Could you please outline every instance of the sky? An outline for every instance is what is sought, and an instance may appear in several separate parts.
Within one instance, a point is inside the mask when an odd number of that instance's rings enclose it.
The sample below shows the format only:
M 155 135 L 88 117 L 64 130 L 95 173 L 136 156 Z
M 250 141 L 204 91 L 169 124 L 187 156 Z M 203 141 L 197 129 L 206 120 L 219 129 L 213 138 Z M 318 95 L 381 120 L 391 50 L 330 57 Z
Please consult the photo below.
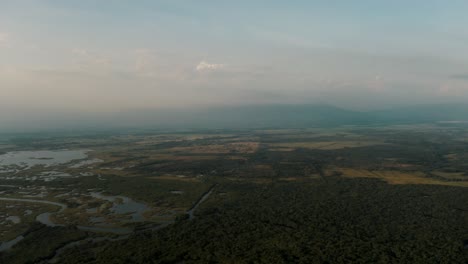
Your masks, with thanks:
M 0 118 L 13 118 L 33 112 L 55 113 L 60 112 L 115 112 L 133 109 L 183 108 L 229 105 L 326 103 L 347 108 L 364 110 L 415 104 L 463 102 L 468 101 L 468 0 L 355 0 L 300 0 L 290 1 L 268 0 L 137 0 L 0 0 Z

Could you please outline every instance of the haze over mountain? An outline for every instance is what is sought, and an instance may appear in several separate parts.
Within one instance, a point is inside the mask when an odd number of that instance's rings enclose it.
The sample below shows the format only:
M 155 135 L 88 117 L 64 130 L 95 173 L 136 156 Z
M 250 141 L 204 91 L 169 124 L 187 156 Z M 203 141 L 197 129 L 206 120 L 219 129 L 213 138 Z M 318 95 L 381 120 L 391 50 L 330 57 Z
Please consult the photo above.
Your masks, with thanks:
M 139 109 L 158 112 L 162 109 L 176 109 L 172 115 L 178 116 L 180 112 L 227 105 L 240 108 L 237 117 L 228 111 L 224 115 L 234 119 L 259 105 L 329 104 L 340 108 L 367 111 L 414 105 L 463 103 L 468 101 L 468 34 L 466 30 L 468 5 L 467 1 L 418 0 L 333 2 L 321 0 L 288 2 L 282 1 L 166 1 L 97 1 L 5 0 L 0 2 L 0 128 L 6 128 L 6 124 L 17 127 L 37 127 L 36 123 L 46 127 L 52 119 L 59 126 L 85 124 L 81 120 L 101 120 L 97 117 L 118 116 L 110 113 L 129 112 Z M 288 117 L 289 113 L 280 113 L 274 108 L 271 116 Z M 256 125 L 271 123 L 266 113 L 258 115 L 266 117 Z M 289 124 L 307 123 L 301 115 Z M 342 123 L 321 116 L 332 123 Z M 260 112 L 269 107 L 258 106 Z M 207 119 L 216 113 L 205 114 Z M 238 124 L 255 122 L 246 120 Z M 246 109 L 240 105 L 252 105 Z
M 355 111 L 322 104 L 269 104 L 267 105 L 253 105 L 222 107 L 213 107 L 182 109 L 137 110 L 97 114 L 93 113 L 54 113 L 30 115 L 19 120 L 13 119 L 3 121 L 1 132 L 11 132 L 67 130 L 104 130 L 117 128 L 124 129 L 231 129 L 270 128 L 301 128 L 319 126 L 361 125 L 383 125 L 417 123 L 450 122 L 461 122 L 468 121 L 468 104 L 423 105 L 370 111 Z

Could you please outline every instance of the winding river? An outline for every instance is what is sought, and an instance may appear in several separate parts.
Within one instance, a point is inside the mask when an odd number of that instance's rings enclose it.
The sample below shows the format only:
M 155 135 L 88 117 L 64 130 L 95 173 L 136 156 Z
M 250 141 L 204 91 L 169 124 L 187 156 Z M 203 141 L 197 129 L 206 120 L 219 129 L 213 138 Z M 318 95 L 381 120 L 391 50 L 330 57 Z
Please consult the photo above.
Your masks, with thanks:
M 158 225 L 136 230 L 128 228 L 105 228 L 90 226 L 77 226 L 78 229 L 85 231 L 103 233 L 111 233 L 119 235 L 118 237 L 114 238 L 106 237 L 88 238 L 81 240 L 71 242 L 56 250 L 54 256 L 47 262 L 52 263 L 57 263 L 61 254 L 67 249 L 75 247 L 84 243 L 94 243 L 102 241 L 114 241 L 126 239 L 132 234 L 136 234 L 148 231 L 155 231 L 167 227 L 175 221 L 168 221 L 168 222 Z M 59 211 L 53 212 L 48 212 L 41 214 L 36 217 L 37 221 L 49 227 L 62 226 L 62 225 L 53 223 L 50 219 L 51 214 L 59 213 L 66 209 L 67 205 L 60 203 L 48 201 L 31 199 L 7 198 L 0 198 L 0 201 L 13 201 L 20 202 L 39 203 L 53 205 L 60 207 Z M 194 214 L 197 209 L 212 193 L 217 185 L 214 185 L 205 193 L 202 196 L 195 204 L 192 208 L 188 210 L 189 220 L 193 220 L 195 218 Z M 11 248 L 20 241 L 25 238 L 21 235 L 12 240 L 4 242 L 0 244 L 0 252 L 5 251 Z
M 60 207 L 60 209 L 53 213 L 59 213 L 66 209 L 67 205 L 60 203 L 42 200 L 29 199 L 11 198 L 4 198 L 0 197 L 0 201 L 10 201 L 19 202 L 36 203 L 52 205 Z M 36 217 L 36 221 L 37 221 L 47 226 L 53 227 L 58 226 L 64 226 L 57 224 L 53 223 L 50 219 L 51 214 L 54 214 L 51 212 L 47 212 L 45 213 L 40 214 Z M 11 248 L 20 241 L 25 238 L 21 235 L 14 239 L 9 241 L 4 242 L 0 244 L 0 252 L 7 250 Z
M 43 200 L 30 199 L 10 198 L 4 198 L 0 197 L 0 201 L 26 202 L 27 203 L 36 203 L 52 205 L 59 207 L 59 210 L 52 212 L 47 212 L 40 214 L 36 217 L 36 221 L 50 227 L 65 226 L 64 225 L 55 223 L 51 221 L 50 216 L 54 214 L 60 213 L 66 209 L 67 209 L 67 205 L 65 204 Z M 107 228 L 91 226 L 77 226 L 78 229 L 85 231 L 94 232 L 111 233 L 119 235 L 131 234 L 133 231 L 133 229 L 127 228 Z M 0 252 L 5 251 L 11 248 L 16 244 L 25 238 L 21 235 L 10 241 L 6 241 L 0 244 Z

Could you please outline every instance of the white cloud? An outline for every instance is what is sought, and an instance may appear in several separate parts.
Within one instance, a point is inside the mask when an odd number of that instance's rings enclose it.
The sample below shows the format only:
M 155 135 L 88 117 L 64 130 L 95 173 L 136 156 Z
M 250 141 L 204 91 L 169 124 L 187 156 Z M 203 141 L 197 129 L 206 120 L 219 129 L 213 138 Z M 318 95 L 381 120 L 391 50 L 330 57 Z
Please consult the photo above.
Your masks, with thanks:
M 215 64 L 209 63 L 205 61 L 201 61 L 196 67 L 196 71 L 201 72 L 210 72 L 220 70 L 224 68 L 226 66 L 223 64 Z

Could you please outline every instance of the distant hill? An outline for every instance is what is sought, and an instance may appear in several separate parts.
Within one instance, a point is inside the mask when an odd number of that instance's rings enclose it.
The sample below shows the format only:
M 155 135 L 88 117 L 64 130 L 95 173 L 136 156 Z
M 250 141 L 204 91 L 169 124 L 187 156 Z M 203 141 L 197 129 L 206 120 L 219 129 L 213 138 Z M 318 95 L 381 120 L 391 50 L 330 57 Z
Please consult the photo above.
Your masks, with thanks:
M 422 105 L 392 109 L 381 111 L 376 111 L 372 113 L 376 122 L 397 123 L 423 123 L 427 122 L 450 121 L 468 121 L 468 104 L 443 104 L 441 105 Z
M 126 112 L 112 117 L 116 121 L 127 121 L 132 120 L 135 127 L 139 124 L 153 125 L 159 127 L 213 128 L 296 128 L 318 126 L 365 125 L 419 123 L 468 120 L 468 105 L 423 105 L 384 110 L 363 112 L 348 110 L 328 105 L 259 105 L 237 106 L 207 108 L 189 111 L 142 111 Z
M 208 109 L 198 112 L 193 112 L 186 123 L 190 123 L 193 125 L 228 127 L 307 127 L 320 125 L 321 126 L 333 126 L 345 124 L 363 124 L 368 122 L 369 116 L 367 113 L 356 112 L 326 105 L 264 105 L 260 106 L 222 107 Z
M 468 104 L 426 105 L 411 106 L 384 110 L 362 112 L 349 110 L 327 105 L 297 105 L 274 104 L 270 105 L 255 105 L 216 107 L 192 109 L 139 110 L 114 113 L 88 114 L 83 113 L 79 114 L 62 113 L 54 112 L 47 114 L 32 114 L 20 120 L 14 119 L 9 122 L 1 122 L 1 131 L 20 131 L 27 132 L 33 130 L 47 131 L 52 130 L 101 130 L 129 128 L 154 129 L 235 129 L 258 128 L 288 128 L 321 127 L 347 125 L 380 125 L 437 122 L 442 121 L 468 121 Z

